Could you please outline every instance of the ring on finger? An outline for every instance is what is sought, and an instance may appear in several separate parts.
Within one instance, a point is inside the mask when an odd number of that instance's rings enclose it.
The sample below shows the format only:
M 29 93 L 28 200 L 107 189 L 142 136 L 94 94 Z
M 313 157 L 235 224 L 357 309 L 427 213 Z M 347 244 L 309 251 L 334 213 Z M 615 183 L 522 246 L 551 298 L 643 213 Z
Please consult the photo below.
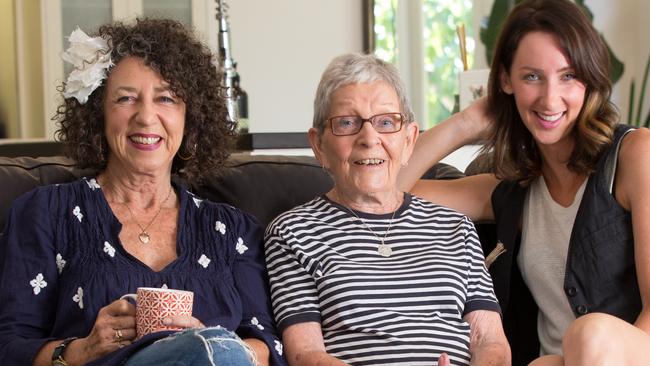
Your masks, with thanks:
M 118 343 L 120 343 L 123 339 L 123 334 L 120 328 L 115 331 L 115 338 Z

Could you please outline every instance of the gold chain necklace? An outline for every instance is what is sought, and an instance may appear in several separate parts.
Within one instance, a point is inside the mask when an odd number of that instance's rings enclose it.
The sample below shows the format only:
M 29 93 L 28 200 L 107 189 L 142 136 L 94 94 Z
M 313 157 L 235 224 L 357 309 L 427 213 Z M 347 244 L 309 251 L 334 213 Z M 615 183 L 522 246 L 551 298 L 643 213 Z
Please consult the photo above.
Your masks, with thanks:
M 139 223 L 129 206 L 125 203 L 121 203 L 127 208 L 130 213 L 133 220 L 140 228 L 142 232 L 137 236 L 141 243 L 145 244 L 149 243 L 150 239 L 150 235 L 146 231 L 152 224 L 160 214 L 164 205 L 167 201 L 171 195 L 172 189 L 171 184 L 169 191 L 165 199 L 162 201 L 158 210 L 150 222 L 144 227 Z
M 392 227 L 392 224 L 397 211 L 399 210 L 399 206 L 394 210 L 392 215 L 387 229 L 382 239 L 367 225 L 365 221 L 358 216 L 353 210 L 345 206 L 343 206 L 363 224 L 365 228 L 373 234 L 380 242 L 377 250 L 380 255 L 384 257 L 389 257 L 392 255 L 393 251 L 389 245 L 385 244 L 385 240 Z

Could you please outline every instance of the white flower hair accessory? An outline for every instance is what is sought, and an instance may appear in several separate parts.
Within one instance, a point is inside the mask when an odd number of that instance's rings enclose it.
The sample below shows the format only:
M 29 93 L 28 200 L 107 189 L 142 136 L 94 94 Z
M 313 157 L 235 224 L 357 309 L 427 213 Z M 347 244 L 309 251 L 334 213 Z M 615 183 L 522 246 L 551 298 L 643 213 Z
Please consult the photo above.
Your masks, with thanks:
M 111 53 L 107 40 L 101 37 L 90 37 L 79 28 L 73 31 L 69 37 L 70 46 L 61 56 L 63 60 L 74 65 L 74 69 L 68 77 L 63 94 L 65 98 L 75 97 L 82 104 L 86 103 L 90 94 L 101 85 L 103 79 L 107 78 L 107 69 L 113 65 L 110 57 Z

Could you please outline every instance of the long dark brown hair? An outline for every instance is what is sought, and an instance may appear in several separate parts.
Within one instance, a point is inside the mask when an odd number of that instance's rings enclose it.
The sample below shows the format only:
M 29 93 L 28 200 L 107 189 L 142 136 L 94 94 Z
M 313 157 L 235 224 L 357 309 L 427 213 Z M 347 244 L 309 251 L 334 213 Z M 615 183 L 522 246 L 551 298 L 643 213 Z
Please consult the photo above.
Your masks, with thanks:
M 501 87 L 501 73 L 510 73 L 515 54 L 521 40 L 530 32 L 539 31 L 554 35 L 576 74 L 576 78 L 586 85 L 585 100 L 572 133 L 575 141 L 574 148 L 568 162 L 569 169 L 580 174 L 588 174 L 593 171 L 598 158 L 606 146 L 610 144 L 615 126 L 618 120 L 618 112 L 610 100 L 612 86 L 609 76 L 609 54 L 601 37 L 592 25 L 590 20 L 577 5 L 568 0 L 527 0 L 518 4 L 509 15 L 501 31 L 495 51 L 488 83 L 488 112 L 495 122 L 495 128 L 492 137 L 484 149 L 494 151 L 494 171 L 499 178 L 527 183 L 541 174 L 542 161 L 540 153 L 531 134 L 525 126 L 517 109 L 514 96 L 504 92 Z
M 95 35 L 106 39 L 111 47 L 111 59 L 115 65 L 127 57 L 136 57 L 142 59 L 145 65 L 158 72 L 169 85 L 172 91 L 186 103 L 186 110 L 183 142 L 172 164 L 172 173 L 178 173 L 189 181 L 199 181 L 207 174 L 218 173 L 228 156 L 234 139 L 234 125 L 229 119 L 219 75 L 214 64 L 210 50 L 179 22 L 167 19 L 143 18 L 130 25 L 119 22 L 102 26 Z M 94 90 L 85 104 L 80 104 L 75 98 L 68 98 L 60 105 L 54 118 L 58 123 L 57 139 L 65 143 L 67 155 L 76 161 L 81 168 L 93 168 L 102 171 L 106 166 L 109 152 L 104 129 L 104 99 L 106 79 L 103 84 Z M 112 68 L 108 72 L 109 78 Z

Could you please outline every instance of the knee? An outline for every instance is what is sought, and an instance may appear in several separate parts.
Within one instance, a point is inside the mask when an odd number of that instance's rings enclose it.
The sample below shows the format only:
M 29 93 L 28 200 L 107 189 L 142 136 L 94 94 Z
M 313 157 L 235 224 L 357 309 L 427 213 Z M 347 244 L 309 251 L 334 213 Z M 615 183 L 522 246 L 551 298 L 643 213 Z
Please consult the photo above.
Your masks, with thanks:
M 528 366 L 564 366 L 564 362 L 562 357 L 557 355 L 546 355 L 548 356 L 543 356 L 531 362 Z
M 609 315 L 601 313 L 592 313 L 580 317 L 573 322 L 567 330 L 563 338 L 563 352 L 567 360 L 579 361 L 579 364 L 589 364 L 589 359 L 598 359 L 606 350 L 605 345 L 611 341 L 612 330 L 615 325 L 614 323 L 617 319 Z

